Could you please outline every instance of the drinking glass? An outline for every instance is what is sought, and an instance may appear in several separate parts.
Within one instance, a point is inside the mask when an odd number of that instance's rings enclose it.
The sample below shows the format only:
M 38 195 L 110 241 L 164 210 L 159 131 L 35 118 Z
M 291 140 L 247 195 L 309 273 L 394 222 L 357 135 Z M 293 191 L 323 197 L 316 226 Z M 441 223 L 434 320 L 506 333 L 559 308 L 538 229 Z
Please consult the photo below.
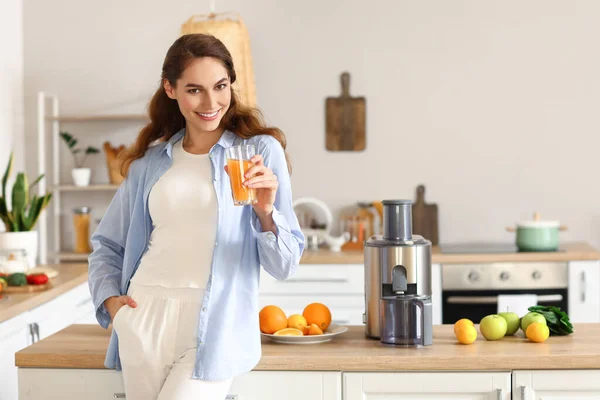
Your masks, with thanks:
M 234 205 L 239 206 L 253 204 L 257 203 L 256 190 L 243 185 L 243 183 L 246 179 L 244 176 L 247 171 L 254 165 L 250 160 L 255 154 L 255 145 L 238 145 L 226 148 L 226 158 L 230 180 Z

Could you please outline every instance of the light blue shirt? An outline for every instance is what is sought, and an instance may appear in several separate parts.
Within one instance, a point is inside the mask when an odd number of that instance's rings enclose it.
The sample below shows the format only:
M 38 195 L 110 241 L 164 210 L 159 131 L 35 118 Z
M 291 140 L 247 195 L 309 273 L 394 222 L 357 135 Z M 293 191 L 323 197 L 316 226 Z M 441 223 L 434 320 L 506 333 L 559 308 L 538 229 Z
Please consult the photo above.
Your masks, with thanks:
M 198 342 L 193 377 L 204 380 L 224 380 L 251 370 L 261 359 L 261 346 L 258 313 L 260 266 L 276 279 L 283 280 L 295 274 L 304 248 L 304 238 L 293 210 L 291 184 L 283 149 L 275 138 L 265 135 L 244 139 L 226 130 L 209 152 L 212 165 L 212 180 L 218 203 L 218 222 L 210 275 L 207 283 L 199 318 L 197 338 Z M 162 142 L 148 149 L 144 157 L 132 163 L 127 177 L 121 185 L 91 239 L 93 251 L 89 257 L 89 285 L 98 321 L 102 327 L 109 328 L 110 317 L 103 304 L 108 297 L 126 294 L 131 280 L 148 245 L 153 226 L 148 207 L 149 194 L 153 186 L 172 164 L 172 145 L 183 138 L 183 129 L 166 142 Z M 279 183 L 272 216 L 277 228 L 277 233 L 263 232 L 252 206 L 234 206 L 229 178 L 224 169 L 226 148 L 235 144 L 255 144 L 256 152 L 263 156 L 265 165 L 272 169 Z M 105 361 L 105 367 L 121 370 L 118 348 L 118 336 L 113 329 Z

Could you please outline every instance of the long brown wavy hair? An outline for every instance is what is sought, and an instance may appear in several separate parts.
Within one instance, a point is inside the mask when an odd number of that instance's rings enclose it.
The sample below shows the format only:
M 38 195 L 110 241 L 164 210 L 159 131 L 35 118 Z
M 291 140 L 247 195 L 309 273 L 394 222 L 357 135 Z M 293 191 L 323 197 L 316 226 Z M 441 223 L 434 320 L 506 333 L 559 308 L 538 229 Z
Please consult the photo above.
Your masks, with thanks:
M 125 177 L 132 162 L 143 157 L 150 145 L 156 141 L 162 142 L 167 141 L 176 133 L 186 126 L 186 122 L 179 109 L 177 101 L 168 97 L 162 84 L 166 80 L 174 87 L 185 69 L 195 58 L 206 57 L 212 57 L 221 61 L 226 69 L 232 84 L 236 81 L 236 75 L 231 54 L 222 42 L 213 36 L 202 34 L 188 34 L 180 37 L 172 44 L 167 53 L 163 64 L 160 85 L 151 99 L 148 108 L 150 122 L 142 129 L 133 145 L 122 154 L 121 172 Z M 286 138 L 282 131 L 275 127 L 266 126 L 261 113 L 258 109 L 245 106 L 239 100 L 231 85 L 231 102 L 228 110 L 223 117 L 220 124 L 224 129 L 232 132 L 244 139 L 263 134 L 271 136 L 278 140 L 284 150 L 288 169 L 291 173 L 291 164 L 286 150 Z

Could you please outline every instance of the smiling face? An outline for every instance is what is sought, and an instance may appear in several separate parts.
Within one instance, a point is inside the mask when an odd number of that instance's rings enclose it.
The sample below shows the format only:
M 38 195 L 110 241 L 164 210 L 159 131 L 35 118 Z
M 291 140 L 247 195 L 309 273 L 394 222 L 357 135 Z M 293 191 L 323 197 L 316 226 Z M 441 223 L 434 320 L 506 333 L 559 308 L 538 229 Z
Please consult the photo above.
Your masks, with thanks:
M 174 87 L 165 79 L 164 88 L 169 98 L 177 100 L 180 110 L 185 119 L 188 128 L 196 132 L 212 132 L 219 129 L 221 120 L 229 108 L 231 100 L 230 80 L 227 71 L 219 59 L 209 57 L 201 57 L 193 60 L 185 69 Z

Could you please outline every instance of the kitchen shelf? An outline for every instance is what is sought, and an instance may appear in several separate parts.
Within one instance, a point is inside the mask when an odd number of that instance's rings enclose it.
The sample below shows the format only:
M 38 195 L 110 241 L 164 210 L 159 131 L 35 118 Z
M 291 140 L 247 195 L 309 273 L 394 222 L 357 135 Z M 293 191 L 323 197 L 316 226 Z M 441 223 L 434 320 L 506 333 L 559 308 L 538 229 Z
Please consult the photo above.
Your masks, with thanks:
M 114 193 L 121 186 L 108 183 L 102 184 L 95 184 L 83 187 L 77 187 L 68 182 L 60 182 L 61 170 L 60 156 L 62 143 L 60 138 L 61 124 L 66 123 L 80 123 L 85 124 L 99 122 L 120 123 L 132 127 L 142 124 L 149 121 L 149 116 L 142 114 L 102 114 L 60 115 L 58 96 L 38 91 L 37 102 L 38 174 L 46 176 L 38 184 L 37 191 L 39 195 L 44 195 L 48 190 L 53 194 L 52 199 L 48 207 L 42 213 L 38 222 L 39 238 L 39 264 L 45 264 L 49 262 L 74 261 L 83 261 L 87 260 L 87 254 L 79 254 L 63 250 L 63 243 L 70 240 L 61 237 L 61 225 L 65 223 L 61 209 L 62 195 L 69 196 L 69 201 L 85 192 L 90 193 Z M 48 220 L 52 220 L 52 241 L 49 240 L 49 225 Z
M 88 115 L 74 116 L 76 115 L 68 116 L 47 116 L 44 118 L 48 121 L 69 122 L 99 122 L 106 121 L 110 122 L 129 121 L 146 121 L 149 119 L 147 115 L 139 114 L 106 114 L 104 115 Z
M 69 185 L 62 185 L 54 186 L 53 189 L 64 192 L 74 192 L 97 191 L 116 191 L 120 185 L 108 184 L 96 184 L 92 185 L 86 186 L 79 187 L 81 186 Z

